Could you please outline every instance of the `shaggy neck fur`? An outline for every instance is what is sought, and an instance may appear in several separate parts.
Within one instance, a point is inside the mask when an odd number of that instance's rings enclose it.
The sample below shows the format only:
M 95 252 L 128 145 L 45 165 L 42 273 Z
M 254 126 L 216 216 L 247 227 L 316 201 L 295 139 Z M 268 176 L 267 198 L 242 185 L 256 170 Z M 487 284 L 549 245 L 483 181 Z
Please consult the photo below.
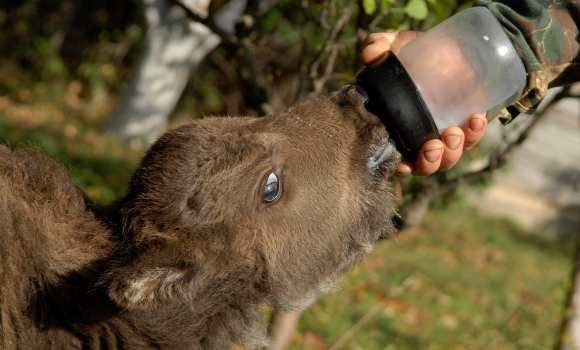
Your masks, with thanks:
M 148 288 L 165 287 L 170 289 L 156 291 L 161 294 L 181 293 L 173 302 L 125 307 L 113 302 L 110 287 L 120 279 L 130 280 L 125 264 L 131 253 L 118 254 L 122 250 L 135 251 L 129 246 L 149 244 L 153 250 L 158 242 L 143 243 L 125 239 L 129 233 L 121 230 L 126 226 L 121 215 L 113 215 L 132 205 L 128 198 L 107 209 L 96 207 L 70 181 L 64 168 L 35 151 L 10 151 L 0 145 L 0 185 L 14 190 L 0 195 L 0 210 L 6 218 L 0 222 L 3 234 L 0 238 L 0 258 L 4 263 L 0 268 L 0 307 L 3 317 L 0 321 L 0 349 L 144 348 L 193 349 L 216 349 L 229 348 L 231 341 L 248 346 L 265 343 L 262 321 L 258 308 L 263 298 L 265 287 L 253 279 L 245 278 L 257 271 L 243 271 L 248 268 L 242 264 L 223 275 L 208 275 L 211 266 L 194 274 L 178 276 L 182 285 L 194 286 L 195 293 L 186 293 L 185 288 L 177 290 L 161 284 L 171 281 L 171 276 L 162 276 L 165 280 L 154 280 L 165 272 L 159 268 L 157 276 L 152 274 Z M 29 235 L 12 236 L 8 233 L 25 230 Z M 22 217 L 40 219 L 23 221 Z

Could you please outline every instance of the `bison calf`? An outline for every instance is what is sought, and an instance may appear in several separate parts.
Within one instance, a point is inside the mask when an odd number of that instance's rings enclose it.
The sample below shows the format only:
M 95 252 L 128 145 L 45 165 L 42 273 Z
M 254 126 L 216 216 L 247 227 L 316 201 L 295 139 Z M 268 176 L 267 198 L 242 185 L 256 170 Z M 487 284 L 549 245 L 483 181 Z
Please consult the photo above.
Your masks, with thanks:
M 401 156 L 388 144 L 388 134 L 378 119 L 364 109 L 365 93 L 354 86 L 346 86 L 334 93 L 302 103 L 280 114 L 263 118 L 207 118 L 169 131 L 151 146 L 133 177 L 127 195 L 105 209 L 92 203 L 70 180 L 64 168 L 34 151 L 12 151 L 0 145 L 0 349 L 227 349 L 232 341 L 251 348 L 266 342 L 258 306 L 263 302 L 285 312 L 302 310 L 332 284 L 333 280 L 360 259 L 383 234 L 392 233 L 393 200 L 390 180 Z

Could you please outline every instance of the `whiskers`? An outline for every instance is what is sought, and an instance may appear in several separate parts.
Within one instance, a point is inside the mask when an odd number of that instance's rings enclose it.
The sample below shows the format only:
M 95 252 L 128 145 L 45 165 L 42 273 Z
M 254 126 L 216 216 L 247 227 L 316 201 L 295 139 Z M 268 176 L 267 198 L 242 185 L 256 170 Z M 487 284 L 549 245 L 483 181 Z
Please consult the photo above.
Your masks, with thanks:
M 324 135 L 330 138 L 335 138 L 336 136 L 313 124 L 303 119 L 296 115 L 295 118 L 299 120 L 301 122 L 315 129 L 320 132 Z

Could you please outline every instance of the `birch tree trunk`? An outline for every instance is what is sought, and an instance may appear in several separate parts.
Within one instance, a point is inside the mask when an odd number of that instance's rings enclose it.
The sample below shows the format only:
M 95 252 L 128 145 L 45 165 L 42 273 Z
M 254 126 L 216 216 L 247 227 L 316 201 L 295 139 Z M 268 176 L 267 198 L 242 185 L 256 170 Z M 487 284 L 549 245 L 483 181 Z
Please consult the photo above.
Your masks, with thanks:
M 145 13 L 148 29 L 141 58 L 135 73 L 126 86 L 117 105 L 111 115 L 106 131 L 109 135 L 135 144 L 150 143 L 165 130 L 168 117 L 173 110 L 189 79 L 205 56 L 220 44 L 221 40 L 219 36 L 200 23 L 190 21 L 182 8 L 165 0 L 145 0 Z M 233 22 L 244 11 L 246 0 L 231 2 L 216 14 L 216 24 L 224 30 L 233 32 Z M 208 0 L 190 0 L 182 4 L 202 16 L 207 15 Z

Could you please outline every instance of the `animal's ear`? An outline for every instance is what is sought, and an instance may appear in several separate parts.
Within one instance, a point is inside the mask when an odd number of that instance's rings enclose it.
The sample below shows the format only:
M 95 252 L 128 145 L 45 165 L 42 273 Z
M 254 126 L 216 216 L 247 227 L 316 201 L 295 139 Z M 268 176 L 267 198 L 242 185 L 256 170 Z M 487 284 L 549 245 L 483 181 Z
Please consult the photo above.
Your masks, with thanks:
M 151 268 L 132 266 L 130 267 L 124 267 L 114 272 L 108 288 L 108 294 L 110 298 L 123 308 L 136 311 L 138 310 L 149 311 L 156 309 L 161 306 L 180 301 L 189 294 L 186 290 L 191 281 L 192 275 L 188 270 L 174 267 L 159 267 Z

